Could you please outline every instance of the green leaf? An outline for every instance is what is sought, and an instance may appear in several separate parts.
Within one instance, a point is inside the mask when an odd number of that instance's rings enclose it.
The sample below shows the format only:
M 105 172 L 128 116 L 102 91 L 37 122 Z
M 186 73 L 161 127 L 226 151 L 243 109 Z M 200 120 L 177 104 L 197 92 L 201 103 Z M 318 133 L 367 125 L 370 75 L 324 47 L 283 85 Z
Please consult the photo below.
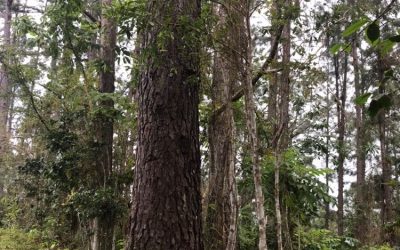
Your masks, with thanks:
M 333 45 L 330 49 L 330 53 L 332 54 L 335 54 L 339 51 L 342 46 L 341 44 L 337 44 Z
M 369 21 L 365 18 L 361 18 L 361 19 L 355 22 L 348 27 L 342 32 L 342 36 L 345 37 L 347 37 L 351 35 L 357 31 L 364 25 Z
M 395 43 L 389 40 L 385 40 L 379 44 L 379 48 L 382 55 L 382 56 L 386 55 L 392 51 L 395 44 Z
M 379 26 L 376 22 L 372 22 L 368 27 L 366 31 L 367 38 L 373 43 L 377 40 L 379 39 L 380 35 L 380 30 Z
M 354 103 L 361 106 L 365 104 L 367 102 L 369 98 L 372 94 L 373 93 L 366 93 L 362 95 L 355 98 Z
M 387 95 L 383 95 L 377 99 L 371 101 L 369 108 L 368 107 L 368 112 L 371 117 L 373 117 L 377 115 L 379 111 L 383 109 L 387 109 L 391 107 L 392 105 L 392 99 L 390 94 L 385 94 Z
M 350 53 L 352 49 L 351 45 L 349 44 L 345 44 L 347 45 L 343 46 L 343 48 L 346 53 Z
M 393 69 L 388 69 L 390 70 L 386 70 L 384 73 L 384 77 L 387 78 L 393 78 L 394 77 L 394 73 Z
M 400 42 L 400 35 L 395 35 L 397 36 L 393 36 L 388 39 L 392 42 L 398 42 L 396 43 Z
M 382 81 L 383 83 L 388 81 L 389 80 L 394 79 L 394 73 L 393 69 L 388 69 L 390 70 L 386 70 L 384 73 L 384 77 Z

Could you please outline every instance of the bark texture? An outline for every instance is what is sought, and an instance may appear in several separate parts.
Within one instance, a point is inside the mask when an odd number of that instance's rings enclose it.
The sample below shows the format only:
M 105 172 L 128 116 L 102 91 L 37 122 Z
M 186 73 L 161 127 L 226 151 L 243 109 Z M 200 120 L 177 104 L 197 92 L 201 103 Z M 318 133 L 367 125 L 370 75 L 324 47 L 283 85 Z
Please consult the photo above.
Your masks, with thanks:
M 207 215 L 205 227 L 205 249 L 235 249 L 230 247 L 235 246 L 236 240 L 236 235 L 228 235 L 237 231 L 236 227 L 237 209 L 237 196 L 235 180 L 234 150 L 233 123 L 233 112 L 230 100 L 232 93 L 234 81 L 232 70 L 234 63 L 231 63 L 229 53 L 220 52 L 216 52 L 214 58 L 212 92 L 212 97 L 213 107 L 216 108 L 222 104 L 227 102 L 227 107 L 220 114 L 211 117 L 209 128 L 209 141 L 211 157 L 210 166 L 210 174 L 209 193 L 207 209 Z M 224 9 L 220 8 L 218 12 L 220 19 L 219 26 L 226 26 L 226 14 Z M 231 37 L 232 34 L 226 34 L 226 37 Z M 231 41 L 231 39 L 226 40 Z
M 157 0 L 147 2 L 146 7 L 149 21 L 140 32 L 142 44 L 141 55 L 143 59 L 141 74 L 138 90 L 138 103 L 139 107 L 138 120 L 138 138 L 137 161 L 135 172 L 133 201 L 130 232 L 127 246 L 128 250 L 162 250 L 167 249 L 198 250 L 203 249 L 201 222 L 200 167 L 199 132 L 198 112 L 199 94 L 199 34 L 193 26 L 198 20 L 200 13 L 200 0 Z
M 209 140 L 211 160 L 210 161 L 210 171 L 209 192 L 204 240 L 206 249 L 235 249 L 236 245 L 237 231 L 237 218 L 238 214 L 237 193 L 235 177 L 235 168 L 234 127 L 232 103 L 230 101 L 235 83 L 238 79 L 237 75 L 239 63 L 237 54 L 231 53 L 231 49 L 220 49 L 215 52 L 214 57 L 212 91 L 212 103 L 214 111 L 222 104 L 227 103 L 226 108 L 220 113 L 211 117 L 209 127 Z M 218 15 L 219 19 L 216 33 L 217 39 L 223 43 L 222 47 L 226 46 L 234 50 L 237 46 L 237 36 L 236 27 L 232 25 L 236 15 L 230 3 L 227 3 L 227 9 L 218 6 L 216 11 Z

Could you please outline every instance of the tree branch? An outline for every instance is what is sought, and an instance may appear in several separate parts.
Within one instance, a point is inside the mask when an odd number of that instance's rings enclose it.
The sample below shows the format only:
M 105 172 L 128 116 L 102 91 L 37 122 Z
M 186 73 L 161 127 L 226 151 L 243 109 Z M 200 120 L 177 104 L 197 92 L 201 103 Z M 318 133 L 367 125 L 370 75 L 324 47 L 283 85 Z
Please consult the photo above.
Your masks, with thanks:
M 261 77 L 267 73 L 271 73 L 268 69 L 270 65 L 274 59 L 277 53 L 278 47 L 284 26 L 285 25 L 280 25 L 277 30 L 276 38 L 275 39 L 274 43 L 271 48 L 270 52 L 267 59 L 266 59 L 258 72 L 253 76 L 252 81 L 253 86 L 257 84 Z M 230 102 L 235 102 L 239 100 L 244 94 L 244 86 L 240 86 L 234 93 L 232 97 L 231 98 Z M 224 104 L 215 110 L 214 111 L 211 116 L 215 117 L 222 113 L 226 108 L 228 104 L 229 103 L 224 103 Z M 277 71 L 275 70 L 276 71 L 271 71 L 273 72 Z

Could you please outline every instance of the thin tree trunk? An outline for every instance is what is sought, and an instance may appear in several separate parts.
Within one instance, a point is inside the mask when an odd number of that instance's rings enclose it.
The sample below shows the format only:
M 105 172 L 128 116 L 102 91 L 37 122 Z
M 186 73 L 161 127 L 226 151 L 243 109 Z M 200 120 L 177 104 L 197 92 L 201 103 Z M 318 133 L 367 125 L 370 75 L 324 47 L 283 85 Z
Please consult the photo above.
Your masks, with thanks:
M 381 212 L 381 217 L 382 239 L 383 242 L 392 242 L 393 239 L 391 231 L 384 229 L 388 224 L 392 222 L 393 217 L 392 208 L 392 189 L 390 185 L 392 172 L 390 163 L 388 158 L 387 145 L 386 128 L 387 124 L 386 119 L 386 109 L 381 109 L 378 114 L 378 129 L 380 144 L 381 163 L 382 169 L 382 183 L 381 185 L 382 189 Z M 386 88 L 384 80 L 384 72 L 389 69 L 385 67 L 384 58 L 378 52 L 378 69 L 379 91 L 380 94 L 384 94 L 386 92 Z
M 238 192 L 236 182 L 235 163 L 234 154 L 231 154 L 231 164 L 229 169 L 228 178 L 228 189 L 230 205 L 230 217 L 228 238 L 225 250 L 235 250 L 237 245 L 238 222 L 239 208 L 238 196 Z M 235 132 L 233 129 L 233 139 L 235 134 Z M 233 117 L 232 120 L 233 123 Z
M 326 138 L 325 167 L 327 169 L 329 169 L 329 164 L 330 154 L 329 150 L 330 140 L 330 126 L 329 128 L 330 120 L 330 99 L 329 86 L 329 82 L 327 82 L 326 91 L 326 116 L 327 120 L 326 125 Z M 325 218 L 324 228 L 329 230 L 330 214 L 330 202 L 326 200 L 325 205 Z M 325 176 L 326 191 L 328 195 L 330 190 L 329 185 L 330 175 L 328 172 Z
M 277 248 L 278 250 L 282 250 L 283 249 L 282 230 L 282 218 L 281 214 L 280 193 L 280 168 L 282 159 L 282 155 L 279 151 L 278 148 L 275 152 L 275 159 L 274 190 L 275 209 L 276 223 L 276 230 L 277 244 Z
M 245 20 L 245 26 L 247 37 L 247 45 L 245 53 L 245 70 L 244 74 L 245 98 L 246 124 L 248 132 L 251 161 L 253 168 L 253 173 L 255 189 L 256 215 L 258 223 L 259 233 L 259 241 L 258 245 L 260 250 L 264 250 L 267 249 L 266 229 L 266 220 L 264 208 L 264 197 L 262 189 L 262 176 L 261 169 L 259 165 L 258 154 L 258 148 L 256 120 L 256 110 L 254 98 L 254 93 L 252 81 L 252 41 L 250 19 L 251 2 L 253 1 L 247 0 L 247 8 Z
M 4 167 L 4 158 L 7 148 L 9 142 L 8 129 L 7 131 L 9 113 L 10 103 L 10 97 L 11 87 L 9 81 L 9 76 L 6 70 L 7 66 L 1 65 L 0 70 L 0 167 Z M 6 51 L 10 49 L 11 43 L 11 30 L 12 8 L 13 0 L 6 0 L 5 3 L 3 33 L 3 38 L 4 42 L 3 47 Z M 0 181 L 0 198 L 4 191 L 3 183 Z M 9 60 L 7 58 L 8 56 L 6 52 L 6 57 L 2 63 L 8 63 Z
M 338 56 L 335 56 L 335 64 L 336 86 L 336 97 L 338 98 L 337 103 L 338 127 L 338 211 L 337 216 L 338 234 L 343 236 L 344 230 L 344 226 L 343 222 L 344 216 L 344 172 L 345 150 L 345 145 L 344 141 L 346 120 L 345 111 L 347 86 L 347 55 L 345 55 L 343 68 L 344 72 L 344 75 L 341 88 L 340 89 L 339 82 L 339 63 Z
M 365 194 L 365 173 L 366 169 L 365 139 L 364 118 L 363 113 L 364 105 L 355 104 L 356 114 L 356 118 L 355 122 L 356 130 L 356 170 L 357 174 L 356 185 L 356 191 L 355 204 L 356 218 L 355 237 L 363 244 L 369 238 L 364 236 L 368 234 L 369 230 L 368 219 L 369 219 L 366 215 L 366 209 L 369 209 L 366 205 Z M 358 40 L 354 39 L 352 43 L 352 62 L 354 74 L 354 79 L 355 93 L 356 97 L 357 97 L 363 94 L 362 85 L 360 79 L 360 75 L 358 55 Z M 354 7 L 354 1 L 350 0 L 349 3 Z
M 279 129 L 282 131 L 278 131 L 277 150 L 278 159 L 276 164 L 275 173 L 275 205 L 277 224 L 277 234 L 278 250 L 283 249 L 283 236 L 285 237 L 285 249 L 291 249 L 290 231 L 285 229 L 284 235 L 282 235 L 282 225 L 284 226 L 288 220 L 287 215 L 282 209 L 280 202 L 281 198 L 280 169 L 282 162 L 283 156 L 289 145 L 289 132 L 288 128 L 289 120 L 289 109 L 290 87 L 290 60 L 291 38 L 290 39 L 291 30 L 290 19 L 288 19 L 282 32 L 282 60 L 283 70 L 280 79 L 280 87 L 279 91 L 280 95 L 279 124 Z M 291 0 L 290 0 L 285 1 L 286 6 L 291 6 Z
M 153 13 L 149 17 L 148 23 L 140 32 L 141 36 L 143 61 L 138 90 L 138 98 L 139 108 L 138 121 L 139 131 L 137 155 L 137 162 L 135 172 L 133 201 L 130 232 L 127 246 L 127 250 L 146 250 L 185 249 L 198 250 L 203 249 L 201 223 L 200 160 L 198 108 L 199 100 L 199 73 L 200 33 L 190 25 L 197 22 L 200 15 L 200 0 L 157 0 L 147 2 L 146 7 L 147 13 Z M 170 36 L 160 36 L 165 30 L 169 32 Z
M 107 190 L 108 193 L 113 187 L 112 179 L 113 165 L 113 120 L 112 113 L 114 109 L 114 103 L 111 97 L 104 96 L 99 102 L 99 106 L 102 111 L 96 118 L 96 138 L 98 145 L 99 154 L 96 160 L 96 165 L 98 172 L 98 188 Z M 104 65 L 100 68 L 99 91 L 102 94 L 109 94 L 114 92 L 115 72 L 115 58 L 116 36 L 116 23 L 107 13 L 112 3 L 112 0 L 102 0 L 102 12 L 101 23 L 102 31 L 100 41 L 101 42 L 100 57 Z M 113 241 L 113 234 L 116 215 L 112 210 L 94 219 L 94 236 L 92 240 L 92 250 L 108 250 L 112 249 Z

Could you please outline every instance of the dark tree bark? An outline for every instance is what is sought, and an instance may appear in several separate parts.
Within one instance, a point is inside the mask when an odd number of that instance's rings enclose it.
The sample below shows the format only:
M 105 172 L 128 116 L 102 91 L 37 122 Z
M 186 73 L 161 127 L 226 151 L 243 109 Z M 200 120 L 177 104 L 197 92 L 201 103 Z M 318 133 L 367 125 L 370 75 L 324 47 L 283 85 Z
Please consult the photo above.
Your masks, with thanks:
M 113 164 L 113 119 L 114 103 L 110 96 L 106 96 L 101 98 L 98 104 L 101 111 L 96 118 L 96 140 L 98 147 L 98 152 L 96 160 L 96 165 L 98 177 L 97 184 L 97 188 L 102 188 L 110 190 L 113 188 L 112 180 Z M 116 22 L 106 14 L 112 3 L 112 0 L 102 0 L 102 13 L 101 22 L 102 32 L 100 38 L 101 47 L 100 52 L 100 58 L 103 64 L 100 71 L 98 90 L 102 94 L 109 94 L 114 92 L 115 72 L 115 58 L 116 36 Z M 93 227 L 94 233 L 91 244 L 93 250 L 110 250 L 113 246 L 113 233 L 116 213 L 113 211 L 107 211 L 107 212 L 95 218 Z
M 133 202 L 130 230 L 127 249 L 142 250 L 186 249 L 198 250 L 203 249 L 201 221 L 200 168 L 199 132 L 198 112 L 199 94 L 198 90 L 200 77 L 199 70 L 200 35 L 195 27 L 200 14 L 200 0 L 157 0 L 147 2 L 146 9 L 149 14 L 147 23 L 140 32 L 141 36 L 143 61 L 138 89 L 138 102 L 139 106 L 138 123 L 139 129 L 137 161 L 135 172 Z

